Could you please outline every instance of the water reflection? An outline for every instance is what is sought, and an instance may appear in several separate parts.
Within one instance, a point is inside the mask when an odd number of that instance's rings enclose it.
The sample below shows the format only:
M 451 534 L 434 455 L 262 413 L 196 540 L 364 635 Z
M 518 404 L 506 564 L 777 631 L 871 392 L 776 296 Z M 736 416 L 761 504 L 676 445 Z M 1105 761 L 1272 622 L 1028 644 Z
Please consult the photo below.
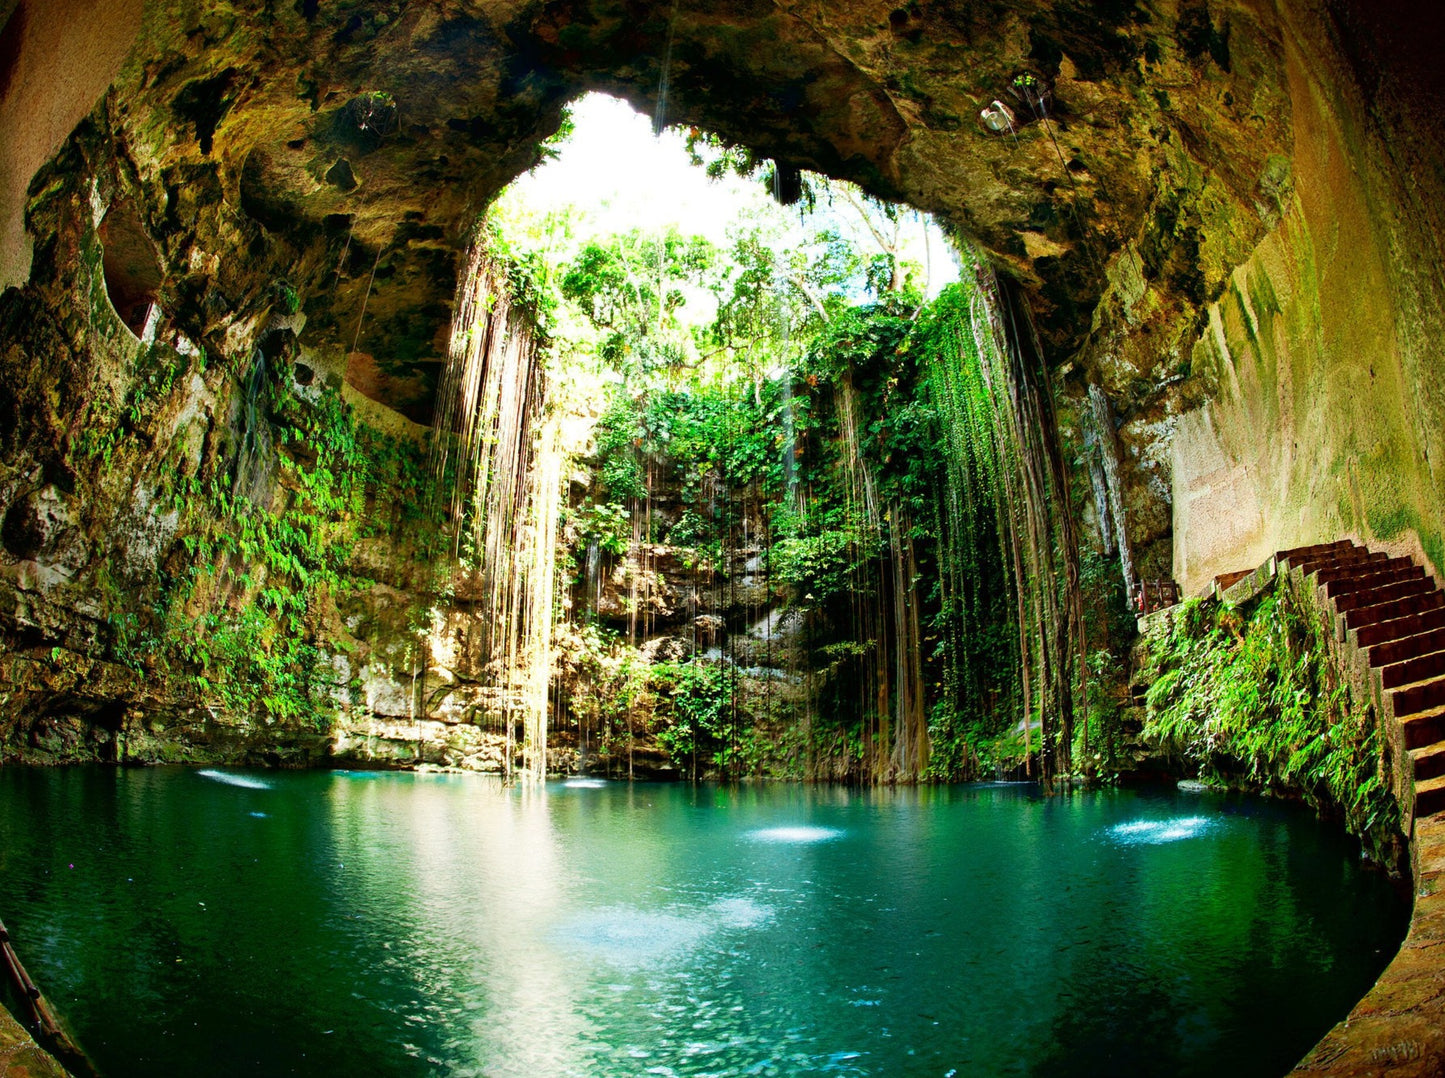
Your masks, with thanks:
M 197 772 L 198 775 L 216 782 L 236 787 L 254 790 L 264 790 L 271 789 L 270 784 L 262 780 L 245 776 L 234 772 L 229 772 L 212 769 L 205 769 Z
M 438 1050 L 457 1074 L 520 1075 L 579 1073 L 586 1055 L 577 1049 L 590 1033 L 575 1001 L 575 981 L 567 955 L 538 946 L 561 914 L 568 879 L 549 814 L 546 789 L 501 790 L 499 784 L 466 776 L 407 776 L 411 781 L 358 784 L 338 781 L 329 790 L 333 832 L 348 836 L 338 855 L 355 868 L 334 890 L 349 905 L 360 895 L 369 913 L 382 913 L 386 921 L 368 926 L 373 935 L 406 926 L 393 945 L 396 975 L 411 977 L 415 990 L 399 1014 L 417 1040 L 441 1037 L 429 1050 L 408 1041 L 402 1047 L 421 1059 Z
M 1352 847 L 1305 816 L 1282 806 L 1205 795 L 1145 797 L 1119 790 L 1040 799 L 1031 786 L 887 792 L 792 787 L 572 786 L 512 790 L 477 775 L 272 774 L 262 790 L 184 771 L 0 771 L 0 904 L 33 972 L 70 1018 L 107 1075 L 579 1075 L 916 1074 L 1181 1075 L 1282 1073 L 1372 983 L 1398 936 L 1401 910 L 1382 881 L 1360 873 Z
M 1138 820 L 1114 825 L 1107 829 L 1107 834 L 1119 844 L 1160 844 L 1198 837 L 1212 830 L 1218 821 L 1202 816 L 1192 816 L 1160 820 Z
M 810 826 L 782 826 L 754 830 L 747 833 L 747 837 L 757 841 L 779 843 L 797 843 L 804 844 L 822 842 L 842 837 L 843 831 L 833 828 Z

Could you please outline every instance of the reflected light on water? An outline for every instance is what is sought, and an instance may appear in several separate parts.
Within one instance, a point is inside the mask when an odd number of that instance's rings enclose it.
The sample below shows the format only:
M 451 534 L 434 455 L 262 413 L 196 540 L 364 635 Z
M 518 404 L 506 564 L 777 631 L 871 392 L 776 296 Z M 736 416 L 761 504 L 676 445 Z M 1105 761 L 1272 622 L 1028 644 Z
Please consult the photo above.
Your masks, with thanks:
M 264 781 L 233 773 L 212 769 L 204 769 L 196 773 L 200 776 L 224 784 L 247 789 L 260 790 L 271 790 L 270 784 Z
M 1107 829 L 1109 836 L 1118 843 L 1127 845 L 1134 844 L 1160 844 L 1198 837 L 1213 829 L 1217 821 L 1206 817 L 1193 816 L 1161 820 L 1140 820 L 1115 825 Z
M 404 970 L 445 971 L 446 990 L 460 996 L 461 1008 L 450 1013 L 428 1013 L 425 1006 L 441 984 L 417 984 L 416 1018 L 451 1029 L 445 1047 L 453 1059 L 468 1059 L 453 1074 L 520 1076 L 585 1073 L 588 1025 L 576 998 L 574 971 L 564 955 L 539 945 L 564 904 L 568 875 L 549 814 L 546 789 L 501 790 L 496 783 L 475 777 L 441 776 L 398 783 L 333 783 L 331 793 L 336 830 L 357 836 L 340 859 L 359 869 L 372 909 L 388 910 Z M 348 822 L 360 818 L 395 821 L 391 841 L 378 843 L 376 833 L 358 833 Z M 339 889 L 357 886 L 350 877 Z
M 553 945 L 574 956 L 594 956 L 620 967 L 637 967 L 682 957 L 724 932 L 754 929 L 771 921 L 775 912 L 773 907 L 742 895 L 722 898 L 701 909 L 677 907 L 664 911 L 651 911 L 633 906 L 614 906 L 589 909 L 560 923 L 550 935 Z
M 1403 925 L 1387 883 L 1358 871 L 1358 851 L 1294 808 L 1251 802 L 1246 812 L 1210 812 L 1197 798 L 1101 790 L 1043 802 L 1032 788 L 867 792 L 822 788 L 604 784 L 606 789 L 510 788 L 480 775 L 269 773 L 264 799 L 222 784 L 242 772 L 75 770 L 56 774 L 0 768 L 0 908 L 27 946 L 26 960 L 112 1078 L 195 1073 L 214 1078 L 363 1074 L 377 1078 L 609 1078 L 823 1074 L 843 1076 L 1044 1074 L 1152 1078 L 1264 1078 L 1285 1072 L 1375 979 Z
M 792 843 L 803 844 L 823 842 L 843 837 L 844 832 L 839 829 L 826 827 L 797 825 L 758 829 L 748 832 L 748 837 L 755 841 L 775 843 Z

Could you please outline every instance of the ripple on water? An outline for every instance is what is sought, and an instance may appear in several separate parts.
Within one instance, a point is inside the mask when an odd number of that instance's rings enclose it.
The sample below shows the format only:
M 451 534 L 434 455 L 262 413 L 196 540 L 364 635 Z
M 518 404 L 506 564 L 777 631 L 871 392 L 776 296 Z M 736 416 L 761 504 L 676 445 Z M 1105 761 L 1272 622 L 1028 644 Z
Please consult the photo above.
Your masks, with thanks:
M 604 907 L 582 912 L 564 922 L 553 931 L 553 941 L 574 953 L 589 953 L 620 966 L 635 966 L 678 957 L 698 947 L 709 937 L 721 932 L 753 929 L 772 921 L 774 907 L 743 896 L 723 897 L 702 909 L 677 908 L 661 911 L 622 906 Z
M 796 825 L 757 829 L 747 833 L 751 840 L 774 843 L 793 843 L 802 844 L 823 842 L 842 837 L 844 833 L 842 829 L 815 826 Z
M 687 951 L 701 943 L 711 929 L 710 925 L 695 917 L 676 913 L 647 911 L 629 907 L 604 907 L 582 912 L 557 927 L 553 934 L 556 942 L 573 951 L 593 954 L 614 964 L 623 966 L 649 963 Z
M 246 789 L 267 790 L 271 789 L 271 785 L 264 781 L 240 775 L 212 769 L 205 769 L 198 772 L 199 776 L 221 783 Z
M 577 777 L 566 780 L 563 784 L 564 788 L 575 789 L 599 789 L 604 788 L 609 784 L 606 780 L 598 778 Z
M 709 912 L 721 927 L 732 929 L 748 929 L 758 927 L 770 921 L 774 915 L 773 907 L 746 897 L 727 897 L 714 902 L 709 908 Z
M 1126 845 L 1167 843 L 1197 837 L 1213 830 L 1218 821 L 1201 815 L 1160 820 L 1141 820 L 1118 824 L 1107 829 L 1107 834 L 1117 843 Z

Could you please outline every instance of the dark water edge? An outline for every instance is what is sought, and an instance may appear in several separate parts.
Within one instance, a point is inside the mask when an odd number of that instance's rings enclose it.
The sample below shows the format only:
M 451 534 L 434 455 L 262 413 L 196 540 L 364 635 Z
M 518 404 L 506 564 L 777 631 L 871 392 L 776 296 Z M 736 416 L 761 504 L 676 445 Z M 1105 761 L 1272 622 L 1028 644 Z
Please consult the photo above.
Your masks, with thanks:
M 1402 939 L 1409 909 L 1379 873 L 1362 870 L 1356 844 L 1296 806 L 1234 795 L 1166 789 L 1079 791 L 1049 798 L 1020 783 L 881 791 L 793 786 L 631 786 L 581 780 L 524 791 L 483 776 L 389 772 L 238 772 L 100 768 L 0 769 L 0 908 L 29 966 L 108 1078 L 147 1074 L 269 1075 L 758 1074 L 1278 1075 L 1285 1071 L 1367 991 Z

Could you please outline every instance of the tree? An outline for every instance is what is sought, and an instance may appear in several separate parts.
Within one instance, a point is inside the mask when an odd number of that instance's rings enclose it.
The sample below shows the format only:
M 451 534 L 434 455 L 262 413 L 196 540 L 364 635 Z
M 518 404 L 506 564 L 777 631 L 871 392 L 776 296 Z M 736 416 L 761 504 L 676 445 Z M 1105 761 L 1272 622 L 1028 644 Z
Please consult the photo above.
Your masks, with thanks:
M 602 332 L 598 353 L 612 366 L 623 373 L 678 366 L 688 360 L 690 336 L 678 314 L 688 301 L 688 292 L 707 287 L 719 256 L 711 243 L 701 236 L 683 236 L 672 228 L 659 236 L 648 236 L 636 231 L 588 241 L 565 268 L 560 281 L 561 294 L 576 305 L 596 329 Z

